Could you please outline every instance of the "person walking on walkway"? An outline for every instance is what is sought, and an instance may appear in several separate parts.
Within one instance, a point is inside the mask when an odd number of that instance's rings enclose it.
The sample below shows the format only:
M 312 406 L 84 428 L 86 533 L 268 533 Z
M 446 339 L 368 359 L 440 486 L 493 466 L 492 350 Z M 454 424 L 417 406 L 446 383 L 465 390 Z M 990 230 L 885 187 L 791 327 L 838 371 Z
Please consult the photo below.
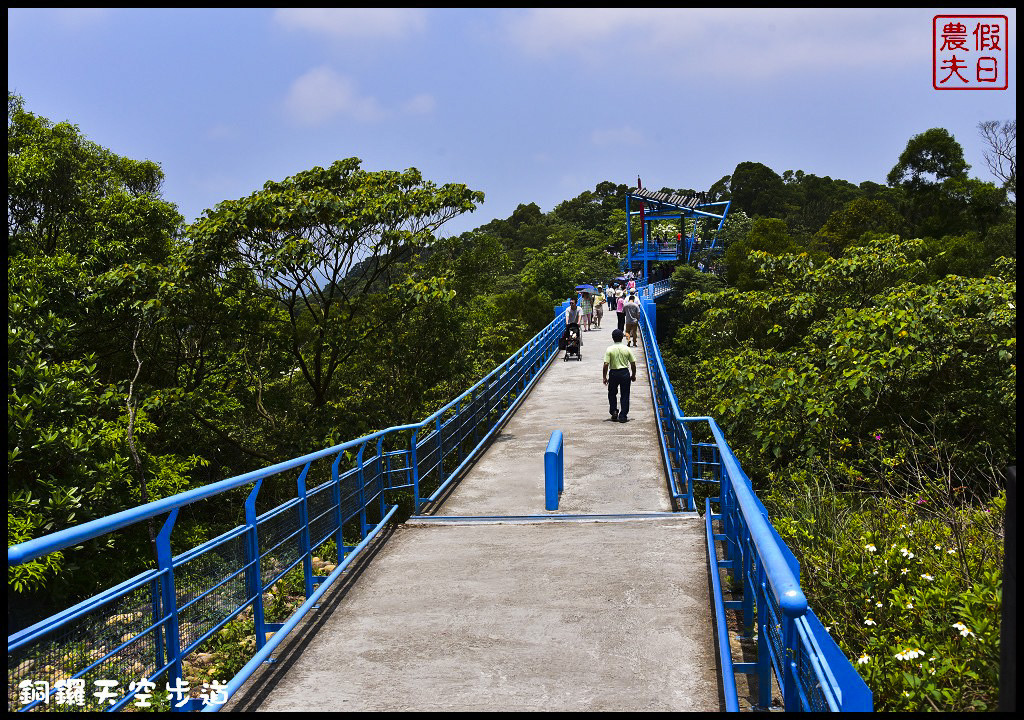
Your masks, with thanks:
M 587 291 L 582 292 L 581 311 L 581 318 L 583 322 L 583 331 L 587 333 L 590 329 L 593 309 L 593 298 Z
M 616 293 L 617 329 L 622 332 L 624 328 L 624 295 L 621 290 L 617 290 Z
M 580 309 L 577 304 L 577 299 L 573 296 L 570 300 L 570 305 L 565 314 L 565 321 L 567 326 L 573 324 L 579 325 L 581 317 Z
M 613 344 L 608 347 L 604 356 L 603 371 L 603 382 L 608 388 L 609 411 L 612 421 L 627 422 L 629 407 L 630 383 L 636 380 L 636 358 L 630 349 L 622 343 L 623 332 L 616 328 L 612 333 Z M 617 404 L 617 395 L 621 395 L 621 401 Z
M 628 301 L 624 306 L 624 316 L 625 334 L 627 338 L 627 346 L 637 347 L 637 333 L 639 322 L 641 309 L 639 304 L 636 300 L 635 294 L 631 294 Z
M 603 314 L 603 310 L 605 302 L 605 297 L 603 293 L 599 291 L 597 295 L 595 295 L 593 316 L 595 329 L 600 329 L 601 321 Z

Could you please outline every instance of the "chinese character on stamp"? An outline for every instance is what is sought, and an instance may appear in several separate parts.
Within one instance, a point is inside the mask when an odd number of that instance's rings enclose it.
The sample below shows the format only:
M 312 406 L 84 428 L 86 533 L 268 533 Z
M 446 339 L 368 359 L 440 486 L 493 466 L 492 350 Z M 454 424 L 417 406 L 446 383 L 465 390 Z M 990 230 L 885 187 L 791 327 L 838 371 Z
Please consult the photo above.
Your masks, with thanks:
M 1008 20 L 1006 15 L 936 15 L 933 19 L 933 87 L 938 90 L 977 90 L 981 89 L 1004 90 L 1008 88 L 1009 63 L 1008 58 Z

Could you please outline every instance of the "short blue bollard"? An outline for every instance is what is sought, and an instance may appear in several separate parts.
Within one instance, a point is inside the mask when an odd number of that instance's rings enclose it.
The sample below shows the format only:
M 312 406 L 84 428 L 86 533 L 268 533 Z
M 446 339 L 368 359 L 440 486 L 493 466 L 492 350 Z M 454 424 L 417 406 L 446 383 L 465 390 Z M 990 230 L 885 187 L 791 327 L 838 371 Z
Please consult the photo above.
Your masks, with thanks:
M 559 497 L 563 489 L 564 483 L 564 465 L 563 434 L 561 430 L 554 430 L 551 436 L 545 454 L 545 502 L 546 510 L 551 511 L 558 510 Z

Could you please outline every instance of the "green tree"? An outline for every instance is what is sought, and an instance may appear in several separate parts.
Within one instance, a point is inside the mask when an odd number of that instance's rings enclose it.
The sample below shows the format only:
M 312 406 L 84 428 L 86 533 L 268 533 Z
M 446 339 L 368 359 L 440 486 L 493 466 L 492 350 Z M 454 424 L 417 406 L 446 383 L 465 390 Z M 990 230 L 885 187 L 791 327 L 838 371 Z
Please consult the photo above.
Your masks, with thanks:
M 785 218 L 792 232 L 808 235 L 817 232 L 831 215 L 848 203 L 861 195 L 860 189 L 845 180 L 834 180 L 829 176 L 822 177 L 797 171 L 786 184 L 787 192 L 785 196 L 786 208 Z
M 1012 261 L 1004 261 L 999 275 L 975 279 L 950 276 L 931 285 L 920 258 L 922 241 L 902 241 L 892 236 L 878 236 L 865 246 L 849 248 L 842 257 L 815 263 L 806 255 L 751 255 L 769 290 L 690 295 L 685 302 L 701 313 L 697 321 L 681 329 L 671 348 L 680 359 L 676 381 L 697 406 L 694 411 L 718 416 L 732 444 L 751 464 L 749 474 L 762 477 L 798 459 L 825 458 L 831 462 L 878 430 L 884 437 L 914 423 L 928 423 L 943 446 L 954 450 L 962 476 L 970 476 L 988 451 L 999 464 L 1014 456 L 1014 404 L 1015 323 L 1013 305 Z
M 902 185 L 913 191 L 923 187 L 939 185 L 946 179 L 966 179 L 969 166 L 965 161 L 962 148 L 950 133 L 942 128 L 934 128 L 912 137 L 887 177 L 887 181 L 891 186 Z
M 783 179 L 768 166 L 754 162 L 741 162 L 736 167 L 731 177 L 729 187 L 734 208 L 742 210 L 753 216 L 772 217 L 781 217 L 783 210 L 785 191 Z
M 753 222 L 746 236 L 729 244 L 724 255 L 727 276 L 730 284 L 740 289 L 750 289 L 761 286 L 762 280 L 756 277 L 757 264 L 751 257 L 752 252 L 759 251 L 776 255 L 795 251 L 798 247 L 790 236 L 785 222 L 781 219 L 767 218 L 757 218 Z
M 288 350 L 309 389 L 311 406 L 318 409 L 327 403 L 337 371 L 355 351 L 356 347 L 379 328 L 363 300 L 374 292 L 385 290 L 396 278 L 397 267 L 434 241 L 433 232 L 450 218 L 475 208 L 484 196 L 460 184 L 435 185 L 423 179 L 418 170 L 366 172 L 356 157 L 336 162 L 327 169 L 316 167 L 280 182 L 268 182 L 263 189 L 245 198 L 222 202 L 190 228 L 189 232 L 199 250 L 211 254 L 225 271 L 240 266 L 253 273 L 264 296 L 282 304 L 287 323 L 277 330 L 288 339 Z
M 189 472 L 202 461 L 190 451 L 167 453 L 149 441 L 155 430 L 148 408 L 153 356 L 159 352 L 161 308 L 169 278 L 168 264 L 176 249 L 181 219 L 174 206 L 158 197 L 163 174 L 155 163 L 131 161 L 88 141 L 74 125 L 48 121 L 25 110 L 22 99 L 10 93 L 8 107 L 9 298 L 8 397 L 9 415 L 8 474 L 9 542 L 17 542 L 179 491 L 189 483 Z M 53 598 L 110 578 L 110 574 L 77 569 L 55 556 L 11 569 L 8 582 L 19 594 L 47 588 Z M 109 538 L 105 546 L 93 544 L 97 553 L 125 548 Z
M 902 219 L 893 207 L 884 201 L 861 197 L 851 201 L 831 215 L 817 234 L 817 238 L 822 242 L 832 256 L 839 256 L 848 247 L 857 243 L 866 232 L 900 234 L 903 223 Z
M 966 181 L 969 167 L 965 160 L 962 148 L 947 130 L 940 128 L 934 128 L 911 138 L 895 165 L 887 176 L 887 181 L 890 186 L 903 188 L 906 202 L 901 210 L 908 221 L 910 232 L 917 236 L 941 236 L 966 230 L 961 221 L 964 205 L 959 196 Z

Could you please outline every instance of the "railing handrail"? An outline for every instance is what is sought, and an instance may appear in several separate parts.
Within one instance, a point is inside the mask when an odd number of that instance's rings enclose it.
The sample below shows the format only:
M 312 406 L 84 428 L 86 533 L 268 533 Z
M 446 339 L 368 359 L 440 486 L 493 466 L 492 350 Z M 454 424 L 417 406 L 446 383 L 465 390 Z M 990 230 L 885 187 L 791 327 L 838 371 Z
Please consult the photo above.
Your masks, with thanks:
M 165 513 L 291 469 L 302 466 L 320 459 L 341 453 L 350 448 L 367 442 L 382 435 L 402 428 L 390 428 L 341 444 L 207 485 L 151 502 L 12 546 L 8 548 L 8 566 L 21 564 L 42 556 Z
M 806 597 L 800 587 L 798 578 L 794 574 L 767 521 L 761 512 L 755 499 L 748 476 L 744 473 L 715 419 L 708 416 L 684 416 L 679 406 L 657 343 L 652 342 L 653 357 L 647 357 L 648 363 L 654 362 L 659 375 L 666 384 L 666 394 L 673 421 L 679 423 L 708 422 L 729 476 L 735 480 L 732 485 L 752 539 L 764 564 L 768 578 L 777 602 L 785 614 L 790 617 L 797 617 L 805 613 L 808 607 Z M 654 338 L 654 332 L 645 309 L 642 308 L 643 331 Z
M 257 656 L 228 685 L 235 689 L 267 653 L 268 635 L 275 647 L 339 574 L 392 518 L 397 507 L 385 508 L 384 491 L 412 488 L 416 507 L 435 498 L 420 498 L 421 486 L 440 485 L 435 494 L 454 481 L 516 409 L 557 352 L 557 338 L 562 319 L 558 315 L 518 349 L 460 395 L 419 422 L 393 426 L 348 441 L 55 532 L 8 548 L 10 567 L 159 516 L 164 523 L 156 542 L 158 569 L 145 571 L 8 637 L 8 652 L 31 658 L 36 643 L 56 642 L 57 633 L 75 633 L 97 621 L 108 627 L 117 602 L 132 602 L 130 623 L 149 623 L 128 640 L 100 646 L 101 656 L 84 669 L 78 664 L 46 666 L 53 682 L 60 677 L 82 677 L 104 663 L 116 663 L 123 652 L 143 658 L 142 678 L 181 678 L 184 659 L 247 608 L 252 608 Z M 174 556 L 170 539 L 180 508 L 244 487 L 246 523 Z M 283 624 L 266 621 L 263 595 L 272 584 L 300 565 L 307 602 Z M 259 515 L 255 506 L 265 478 L 295 475 L 295 496 Z M 328 577 L 316 576 L 313 554 L 331 539 L 336 543 L 338 566 Z M 307 489 L 305 480 L 315 462 L 331 463 L 330 478 Z M 364 541 L 351 547 L 342 533 L 348 522 Z M 20 709 L 32 710 L 56 692 L 55 686 Z M 205 578 L 202 557 L 214 552 L 213 575 Z M 131 689 L 111 710 L 121 709 L 139 690 Z M 221 603 L 215 610 L 196 614 L 199 603 Z M 176 591 L 176 579 L 189 588 L 186 599 Z M 352 465 L 339 472 L 339 465 L 347 455 Z M 193 576 L 210 582 L 192 588 Z M 8 672 L 24 672 L 19 659 Z M 445 460 L 455 458 L 455 470 Z
M 811 609 L 799 584 L 799 564 L 772 526 L 764 508 L 716 420 L 708 416 L 683 416 L 662 358 L 654 330 L 655 307 L 651 301 L 642 305 L 644 339 L 658 425 L 673 498 L 684 500 L 692 510 L 694 467 L 700 465 L 705 471 L 715 466 L 714 476 L 698 479 L 719 484 L 719 497 L 705 499 L 705 520 L 712 585 L 713 607 L 727 710 L 738 710 L 734 673 L 755 673 L 758 685 L 757 705 L 766 710 L 771 702 L 774 671 L 786 710 L 871 711 L 871 691 Z M 732 662 L 726 604 L 742 612 L 743 627 L 757 628 L 759 639 L 756 663 Z M 725 603 L 719 577 L 720 568 L 728 568 L 741 599 Z M 712 443 L 693 443 L 690 425 L 707 422 L 713 437 Z M 653 298 L 661 294 L 664 285 L 658 282 L 644 295 Z M 715 544 L 722 540 L 724 556 L 720 562 Z M 710 460 L 703 452 L 694 457 L 693 450 L 713 449 Z M 714 520 L 721 522 L 721 536 L 712 530 Z M 720 511 L 712 514 L 711 502 L 719 503 Z
M 547 325 L 501 364 L 456 398 L 420 422 L 391 427 L 330 447 L 259 469 L 132 508 L 8 547 L 8 566 L 19 565 L 37 558 L 123 528 L 279 473 L 299 467 L 323 458 L 341 454 L 351 448 L 362 445 L 388 434 L 414 429 L 418 430 L 433 422 L 492 377 L 500 373 L 555 323 L 557 319 Z

